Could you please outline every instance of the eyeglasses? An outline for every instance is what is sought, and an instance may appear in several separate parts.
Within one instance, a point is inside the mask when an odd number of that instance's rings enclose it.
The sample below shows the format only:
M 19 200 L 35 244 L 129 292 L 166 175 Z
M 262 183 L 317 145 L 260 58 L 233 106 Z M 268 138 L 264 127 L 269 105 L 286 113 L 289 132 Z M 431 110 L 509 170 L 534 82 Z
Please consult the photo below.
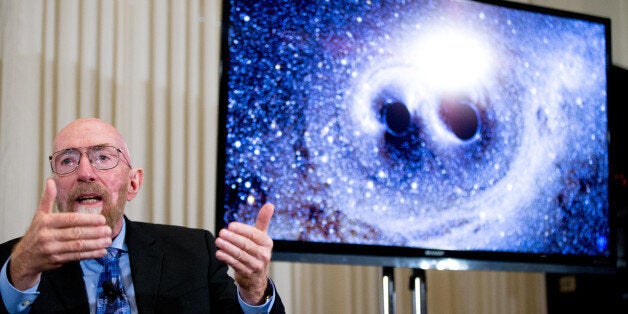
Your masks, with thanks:
M 86 147 L 86 155 L 91 164 L 95 169 L 104 170 L 112 169 L 118 165 L 119 161 L 119 157 L 122 152 L 119 148 L 111 146 L 99 146 Z M 53 153 L 49 158 L 52 171 L 57 174 L 62 175 L 68 174 L 76 171 L 81 161 L 82 153 L 79 146 L 79 148 L 69 148 Z M 130 164 L 123 155 L 126 164 L 131 168 Z

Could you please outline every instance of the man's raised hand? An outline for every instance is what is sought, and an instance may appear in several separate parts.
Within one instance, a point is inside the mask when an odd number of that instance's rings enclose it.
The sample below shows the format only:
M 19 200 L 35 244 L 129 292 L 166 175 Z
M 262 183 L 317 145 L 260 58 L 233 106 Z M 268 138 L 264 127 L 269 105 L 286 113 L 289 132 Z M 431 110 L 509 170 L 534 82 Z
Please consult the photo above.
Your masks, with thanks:
M 36 285 L 39 281 L 41 272 L 59 267 L 63 264 L 72 261 L 100 257 L 106 255 L 106 249 L 111 243 L 111 228 L 107 226 L 105 218 L 101 215 L 81 213 L 54 213 L 53 208 L 57 192 L 54 180 L 47 179 L 38 207 L 27 231 L 13 250 L 9 266 L 11 282 L 16 289 L 25 290 Z
M 274 212 L 274 205 L 270 203 L 263 205 L 259 212 L 254 226 L 238 222 L 232 222 L 228 226 L 220 231 L 216 243 L 218 250 L 216 254 L 217 258 L 226 263 L 234 269 L 234 276 L 237 283 L 240 288 L 240 294 L 244 301 L 251 305 L 256 305 L 262 303 L 266 287 L 268 283 L 268 267 L 270 263 L 273 245 L 273 241 L 266 233 L 271 219 Z

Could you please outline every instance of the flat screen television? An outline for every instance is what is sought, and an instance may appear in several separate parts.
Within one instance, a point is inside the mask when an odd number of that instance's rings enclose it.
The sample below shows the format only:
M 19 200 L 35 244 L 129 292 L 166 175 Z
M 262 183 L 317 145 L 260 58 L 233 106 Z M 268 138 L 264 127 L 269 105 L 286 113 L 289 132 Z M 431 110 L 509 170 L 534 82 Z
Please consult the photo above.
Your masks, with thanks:
M 610 21 L 604 18 L 503 1 L 438 0 L 408 1 L 274 1 L 232 0 L 223 3 L 216 229 L 235 220 L 252 224 L 262 203 L 272 202 L 276 209 L 268 232 L 275 242 L 273 260 L 285 261 L 375 265 L 429 269 L 486 269 L 561 272 L 613 271 L 617 254 L 609 173 L 612 166 L 608 135 L 610 46 Z

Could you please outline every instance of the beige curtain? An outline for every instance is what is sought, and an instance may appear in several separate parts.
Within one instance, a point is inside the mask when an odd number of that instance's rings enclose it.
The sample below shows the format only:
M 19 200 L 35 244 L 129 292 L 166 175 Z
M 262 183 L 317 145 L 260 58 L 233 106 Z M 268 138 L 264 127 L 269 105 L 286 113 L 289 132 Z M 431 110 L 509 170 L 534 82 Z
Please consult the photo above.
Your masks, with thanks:
M 44 180 L 50 173 L 47 158 L 55 132 L 69 121 L 82 116 L 98 116 L 115 124 L 127 138 L 135 164 L 146 170 L 146 184 L 138 197 L 129 206 L 127 213 L 132 219 L 214 229 L 214 215 L 221 0 L 84 0 L 0 0 L 0 242 L 24 233 L 37 206 Z M 271 270 L 289 313 L 380 313 L 382 306 L 379 267 L 273 262 Z M 546 313 L 544 274 L 522 273 L 472 271 L 464 272 L 427 270 L 429 313 Z M 628 68 L 628 3 L 624 0 L 538 0 L 525 2 L 603 16 L 612 18 L 614 63 Z M 396 269 L 397 285 L 397 313 L 412 313 L 408 282 L 410 269 Z

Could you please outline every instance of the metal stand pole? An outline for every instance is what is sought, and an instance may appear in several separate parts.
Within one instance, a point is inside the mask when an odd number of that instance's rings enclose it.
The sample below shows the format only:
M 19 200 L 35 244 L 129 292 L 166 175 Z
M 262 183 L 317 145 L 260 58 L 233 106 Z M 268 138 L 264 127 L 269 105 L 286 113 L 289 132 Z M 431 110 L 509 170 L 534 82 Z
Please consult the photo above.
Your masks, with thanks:
M 413 306 L 413 314 L 427 314 L 426 284 L 426 277 L 425 270 L 421 269 L 413 269 L 409 284 L 412 292 Z
M 383 305 L 383 309 L 382 314 L 395 314 L 395 300 L 394 277 L 394 268 L 390 267 L 383 267 L 382 277 Z

